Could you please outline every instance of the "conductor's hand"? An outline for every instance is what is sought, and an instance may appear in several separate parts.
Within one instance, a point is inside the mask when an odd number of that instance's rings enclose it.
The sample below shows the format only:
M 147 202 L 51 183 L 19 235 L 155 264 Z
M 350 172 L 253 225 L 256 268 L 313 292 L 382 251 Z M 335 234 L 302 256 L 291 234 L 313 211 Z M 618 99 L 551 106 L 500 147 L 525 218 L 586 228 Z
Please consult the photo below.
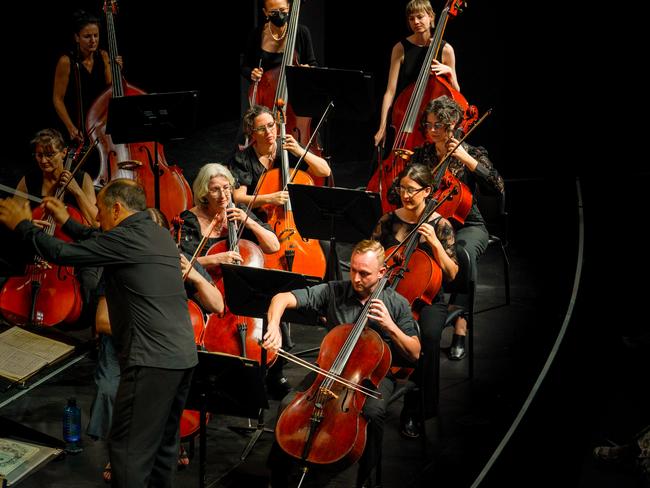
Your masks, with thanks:
M 0 199 L 0 222 L 12 230 L 23 220 L 31 220 L 32 216 L 32 212 L 27 201 L 23 201 L 21 202 L 12 198 L 5 199 Z
M 267 327 L 267 331 L 263 338 L 262 347 L 266 349 L 274 352 L 279 350 L 282 346 L 282 335 L 280 330 L 279 323 L 275 324 L 269 323 Z
M 65 224 L 70 217 L 69 213 L 68 213 L 64 203 L 59 199 L 52 197 L 44 197 L 42 205 L 52 216 L 57 224 L 61 225 Z

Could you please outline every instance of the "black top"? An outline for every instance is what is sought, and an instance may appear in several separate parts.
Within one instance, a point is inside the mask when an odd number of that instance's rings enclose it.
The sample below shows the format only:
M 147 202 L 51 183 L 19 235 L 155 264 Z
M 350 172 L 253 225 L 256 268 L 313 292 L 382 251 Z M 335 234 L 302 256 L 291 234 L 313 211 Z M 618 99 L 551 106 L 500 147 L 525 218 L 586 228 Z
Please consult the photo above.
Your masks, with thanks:
M 475 194 L 479 187 L 486 194 L 504 194 L 504 181 L 489 159 L 485 148 L 472 146 L 466 143 L 461 143 L 467 152 L 479 163 L 474 172 L 468 170 L 462 162 L 452 156 L 449 159 L 449 168 L 461 181 L 467 185 L 472 194 Z M 435 167 L 439 161 L 434 144 L 426 144 L 415 149 L 407 165 L 418 164 L 423 164 L 431 168 Z M 474 199 L 470 210 L 462 227 L 477 225 L 484 226 L 484 220 Z M 392 203 L 399 204 L 398 188 L 399 183 L 396 178 L 389 190 L 388 200 Z M 457 223 L 452 222 L 456 229 Z
M 202 238 L 200 223 L 196 215 L 188 209 L 179 214 L 182 221 L 180 228 L 180 246 L 182 251 L 191 258 L 195 253 Z M 204 256 L 211 246 L 221 241 L 228 239 L 228 234 L 226 233 L 219 237 L 214 237 L 208 238 L 206 243 L 200 255 Z M 246 228 L 242 234 L 242 239 L 252 240 L 250 241 L 257 243 L 257 240 L 253 232 Z M 253 213 L 249 217 L 269 231 L 271 230 L 270 226 L 262 222 Z M 246 211 L 246 206 L 238 203 L 237 207 Z
M 405 38 L 400 41 L 404 50 L 404 58 L 400 67 L 396 90 L 398 96 L 409 84 L 413 83 L 417 80 L 428 50 L 429 46 L 420 47 L 412 43 Z M 442 52 L 446 42 L 443 40 L 436 59 L 441 62 Z
M 185 369 L 195 366 L 198 362 L 193 332 L 190 320 L 180 266 L 178 249 L 168 231 L 151 220 L 147 212 L 138 212 L 128 217 L 112 230 L 103 232 L 82 225 L 69 218 L 63 227 L 64 232 L 82 242 L 66 243 L 48 235 L 28 221 L 23 221 L 16 227 L 25 242 L 29 243 L 35 251 L 47 260 L 61 265 L 104 266 L 104 277 L 106 281 L 106 295 L 110 322 L 121 367 L 144 366 L 171 369 Z
M 25 183 L 28 193 L 33 195 L 46 196 L 41 194 L 43 182 L 43 174 L 40 168 L 32 168 L 25 176 Z M 63 203 L 77 207 L 78 205 L 76 198 L 68 192 L 64 192 Z M 81 187 L 83 187 L 83 180 L 86 173 L 80 170 L 74 177 L 77 183 Z M 41 204 L 31 201 L 30 202 L 30 205 L 33 209 Z
M 102 55 L 99 49 L 94 54 L 93 69 L 89 72 L 82 64 L 78 64 L 79 69 L 77 70 L 75 64 L 75 56 L 67 55 L 70 58 L 71 66 L 68 85 L 64 98 L 65 105 L 71 118 L 79 130 L 85 131 L 85 127 L 81 125 L 78 119 L 79 109 L 79 88 L 77 84 L 76 71 L 78 71 L 81 89 L 81 101 L 83 112 L 84 121 L 93 102 L 110 86 L 106 82 L 105 71 L 106 67 Z
M 359 300 L 349 280 L 344 281 L 334 281 L 292 291 L 297 301 L 297 309 L 301 311 L 312 312 L 325 317 L 328 330 L 340 324 L 354 324 L 358 318 L 364 306 Z M 408 336 L 417 336 L 417 326 L 413 317 L 407 300 L 392 289 L 385 289 L 380 293 L 379 298 L 385 305 L 396 325 Z M 383 340 L 390 346 L 393 353 L 401 354 L 393 346 L 390 336 L 384 332 L 376 322 L 369 320 L 367 325 L 380 334 Z
M 247 41 L 245 49 L 240 72 L 245 79 L 250 81 L 251 71 L 258 66 L 262 59 L 262 67 L 265 72 L 277 66 L 281 65 L 283 52 L 275 53 L 266 52 L 261 49 L 262 39 L 262 34 L 265 24 L 261 26 L 257 27 L 250 32 Z M 295 46 L 295 54 L 297 58 L 297 64 L 306 64 L 312 66 L 318 66 L 314 52 L 310 32 L 306 26 L 299 24 L 297 30 L 297 34 Z

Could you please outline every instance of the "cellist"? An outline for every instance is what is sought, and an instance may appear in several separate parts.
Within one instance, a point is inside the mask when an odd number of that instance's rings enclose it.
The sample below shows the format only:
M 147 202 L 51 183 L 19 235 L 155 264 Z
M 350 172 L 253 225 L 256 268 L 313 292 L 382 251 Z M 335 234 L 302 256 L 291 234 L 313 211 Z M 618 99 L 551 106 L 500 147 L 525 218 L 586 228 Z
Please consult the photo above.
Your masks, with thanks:
M 412 34 L 396 44 L 392 50 L 387 86 L 382 102 L 379 128 L 374 137 L 375 147 L 385 140 L 389 112 L 395 98 L 410 84 L 414 82 L 417 78 L 428 47 L 431 41 L 435 22 L 435 14 L 429 0 L 411 0 L 406 6 L 406 19 Z M 434 59 L 431 68 L 431 74 L 448 77 L 453 88 L 460 91 L 455 68 L 455 55 L 453 47 L 443 40 L 440 59 Z
M 426 407 L 425 412 L 420 412 L 420 393 L 411 390 L 405 395 L 403 408 L 400 417 L 400 433 L 408 438 L 418 437 L 422 427 L 416 419 L 434 417 L 437 412 L 440 346 L 440 340 L 448 311 L 440 290 L 431 304 L 413 304 L 418 307 L 421 343 L 424 354 L 421 368 L 417 367 L 412 376 L 421 389 Z M 394 211 L 384 214 L 380 219 L 371 238 L 378 240 L 386 249 L 402 242 L 419 221 L 425 211 L 426 203 L 432 193 L 432 182 L 431 173 L 425 165 L 415 164 L 408 167 L 400 174 L 398 186 L 401 206 Z M 422 224 L 417 231 L 420 235 L 418 247 L 425 251 L 442 271 L 443 279 L 449 281 L 453 280 L 458 270 L 458 265 L 455 249 L 455 233 L 450 222 L 435 211 L 426 223 Z M 417 269 L 412 272 L 417 274 Z
M 67 184 L 63 198 L 65 204 L 74 206 L 79 210 L 87 225 L 98 227 L 96 219 L 97 212 L 95 192 L 91 177 L 83 169 L 79 170 L 67 185 L 72 175 L 70 171 L 64 169 L 64 161 L 69 152 L 61 133 L 55 129 L 47 128 L 37 132 L 30 142 L 36 165 L 31 167 L 18 183 L 16 189 L 25 193 L 41 196 L 53 196 L 57 189 Z M 75 268 L 75 274 L 79 280 L 83 299 L 82 320 L 90 320 L 94 314 L 94 291 L 99 281 L 99 271 L 96 267 L 84 266 Z
M 455 149 L 449 160 L 449 170 L 470 189 L 473 195 L 480 189 L 487 194 L 502 195 L 504 191 L 504 181 L 489 159 L 486 149 L 482 147 L 474 147 L 464 142 L 458 147 L 458 140 L 455 136 L 453 130 L 463 116 L 463 111 L 456 101 L 444 95 L 429 102 L 422 115 L 420 127 L 424 134 L 426 142 L 423 146 L 416 148 L 408 164 L 423 164 L 433 169 L 448 152 Z M 476 203 L 475 198 L 463 224 L 451 219 L 456 235 L 456 242 L 467 250 L 471 259 L 472 277 L 476 281 L 478 260 L 487 248 L 489 236 L 484 220 Z M 449 352 L 449 360 L 461 360 L 465 355 L 466 322 L 463 317 L 459 317 Z M 389 201 L 397 201 L 397 181 L 388 193 Z M 433 175 L 435 181 L 437 175 Z
M 340 324 L 354 323 L 374 290 L 387 271 L 384 265 L 384 249 L 378 241 L 365 240 L 356 244 L 351 253 L 350 279 L 345 281 L 332 281 L 311 287 L 278 294 L 274 296 L 268 310 L 268 328 L 262 346 L 275 351 L 282 346 L 282 335 L 280 329 L 280 320 L 285 309 L 296 309 L 315 312 L 325 317 L 328 330 Z M 375 330 L 390 347 L 394 355 L 398 355 L 410 362 L 416 361 L 420 353 L 420 342 L 417 336 L 417 327 L 406 299 L 391 289 L 384 289 L 370 307 L 368 326 Z M 387 402 L 395 388 L 395 380 L 389 373 L 378 385 L 383 399 L 366 398 L 362 413 L 369 421 L 367 429 L 367 439 L 364 451 L 359 461 L 357 484 L 359 488 L 369 478 L 379 459 L 383 435 L 383 424 Z M 288 478 L 291 467 L 291 460 L 275 442 L 270 453 L 268 463 L 271 470 L 271 483 L 274 488 L 287 486 Z M 305 391 L 314 380 L 314 374 L 308 374 L 297 389 Z M 284 409 L 295 396 L 295 392 L 284 398 L 279 409 Z

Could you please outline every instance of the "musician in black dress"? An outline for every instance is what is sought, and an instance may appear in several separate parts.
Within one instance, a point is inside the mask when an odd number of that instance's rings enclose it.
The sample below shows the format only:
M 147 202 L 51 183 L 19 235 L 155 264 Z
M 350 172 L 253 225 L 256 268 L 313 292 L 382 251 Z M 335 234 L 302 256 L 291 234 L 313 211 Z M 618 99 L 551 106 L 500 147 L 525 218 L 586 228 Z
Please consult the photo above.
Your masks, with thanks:
M 404 404 L 400 418 L 400 432 L 407 437 L 419 437 L 422 426 L 418 422 L 419 418 L 429 418 L 437 415 L 439 384 L 440 340 L 448 311 L 443 299 L 442 286 L 430 304 L 414 303 L 414 307 L 419 313 L 420 336 L 423 354 L 422 361 L 413 374 L 414 379 L 423 391 L 422 397 L 415 391 L 408 392 L 404 398 Z M 423 216 L 427 202 L 432 192 L 431 171 L 424 165 L 410 165 L 400 175 L 398 188 L 401 204 L 399 208 L 382 216 L 379 221 L 373 234 L 373 239 L 379 240 L 386 249 L 402 242 Z M 418 230 L 418 248 L 424 251 L 432 260 L 432 265 L 440 268 L 443 280 L 453 280 L 458 270 L 458 266 L 455 249 L 455 233 L 449 221 L 434 212 Z M 420 411 L 420 398 L 424 399 L 424 412 Z M 419 271 L 412 266 L 407 266 L 414 274 Z M 408 272 L 405 279 L 409 279 Z

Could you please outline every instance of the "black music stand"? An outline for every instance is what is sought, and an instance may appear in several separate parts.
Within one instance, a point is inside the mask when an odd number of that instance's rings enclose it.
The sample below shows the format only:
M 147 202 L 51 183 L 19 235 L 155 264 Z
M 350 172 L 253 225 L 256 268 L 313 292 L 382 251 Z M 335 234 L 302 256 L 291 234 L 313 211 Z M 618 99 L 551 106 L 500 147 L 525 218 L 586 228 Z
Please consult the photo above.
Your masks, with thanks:
M 290 66 L 286 66 L 286 72 L 288 95 L 291 105 L 296 115 L 314 118 L 318 121 L 331 101 L 335 105 L 330 118 L 355 121 L 367 121 L 374 113 L 374 82 L 372 74 L 357 70 L 349 70 L 329 68 Z M 327 124 L 324 139 L 325 154 L 329 151 L 329 124 Z
M 157 145 L 171 140 L 182 139 L 190 135 L 196 124 L 198 108 L 198 91 L 184 91 L 182 92 L 156 93 L 113 98 L 109 99 L 106 133 L 111 135 L 113 142 L 118 144 L 154 141 L 154 161 L 150 162 L 152 171 L 154 175 L 154 200 L 156 208 L 160 209 L 160 199 L 158 149 Z
M 320 278 L 284 271 L 260 268 L 255 268 L 237 265 L 221 264 L 226 302 L 233 314 L 261 318 L 263 323 L 262 335 L 266 334 L 267 322 L 267 313 L 271 300 L 275 294 L 322 283 Z M 240 462 L 244 461 L 263 432 L 274 432 L 264 427 L 264 410 L 260 408 L 258 414 L 258 424 L 256 428 L 233 428 L 233 430 L 248 432 L 253 431 L 253 436 L 243 451 L 240 457 Z M 291 321 L 306 324 L 318 324 L 316 315 L 307 315 L 294 310 L 286 310 L 282 318 L 286 321 Z M 260 365 L 261 377 L 264 377 L 266 370 L 266 350 L 262 349 Z
M 288 189 L 293 206 L 294 219 L 299 232 L 303 237 L 330 241 L 330 246 L 326 276 L 326 281 L 342 279 L 338 264 L 339 260 L 336 249 L 336 241 L 354 243 L 370 237 L 376 224 L 381 216 L 381 199 L 378 193 L 335 187 L 323 187 L 295 184 L 289 184 Z
M 205 487 L 206 475 L 205 465 L 206 457 L 206 428 L 207 412 L 250 418 L 256 415 L 263 408 L 269 407 L 265 392 L 259 365 L 257 361 L 227 354 L 198 351 L 199 362 L 194 371 L 191 387 L 186 404 L 186 408 L 200 411 L 199 478 L 199 484 L 201 488 Z
M 290 102 L 296 115 L 315 118 L 319 118 L 331 101 L 335 107 L 332 117 L 342 119 L 360 121 L 368 120 L 374 111 L 374 82 L 372 74 L 357 70 L 350 70 L 327 68 L 291 66 L 287 66 L 286 71 L 287 85 Z

